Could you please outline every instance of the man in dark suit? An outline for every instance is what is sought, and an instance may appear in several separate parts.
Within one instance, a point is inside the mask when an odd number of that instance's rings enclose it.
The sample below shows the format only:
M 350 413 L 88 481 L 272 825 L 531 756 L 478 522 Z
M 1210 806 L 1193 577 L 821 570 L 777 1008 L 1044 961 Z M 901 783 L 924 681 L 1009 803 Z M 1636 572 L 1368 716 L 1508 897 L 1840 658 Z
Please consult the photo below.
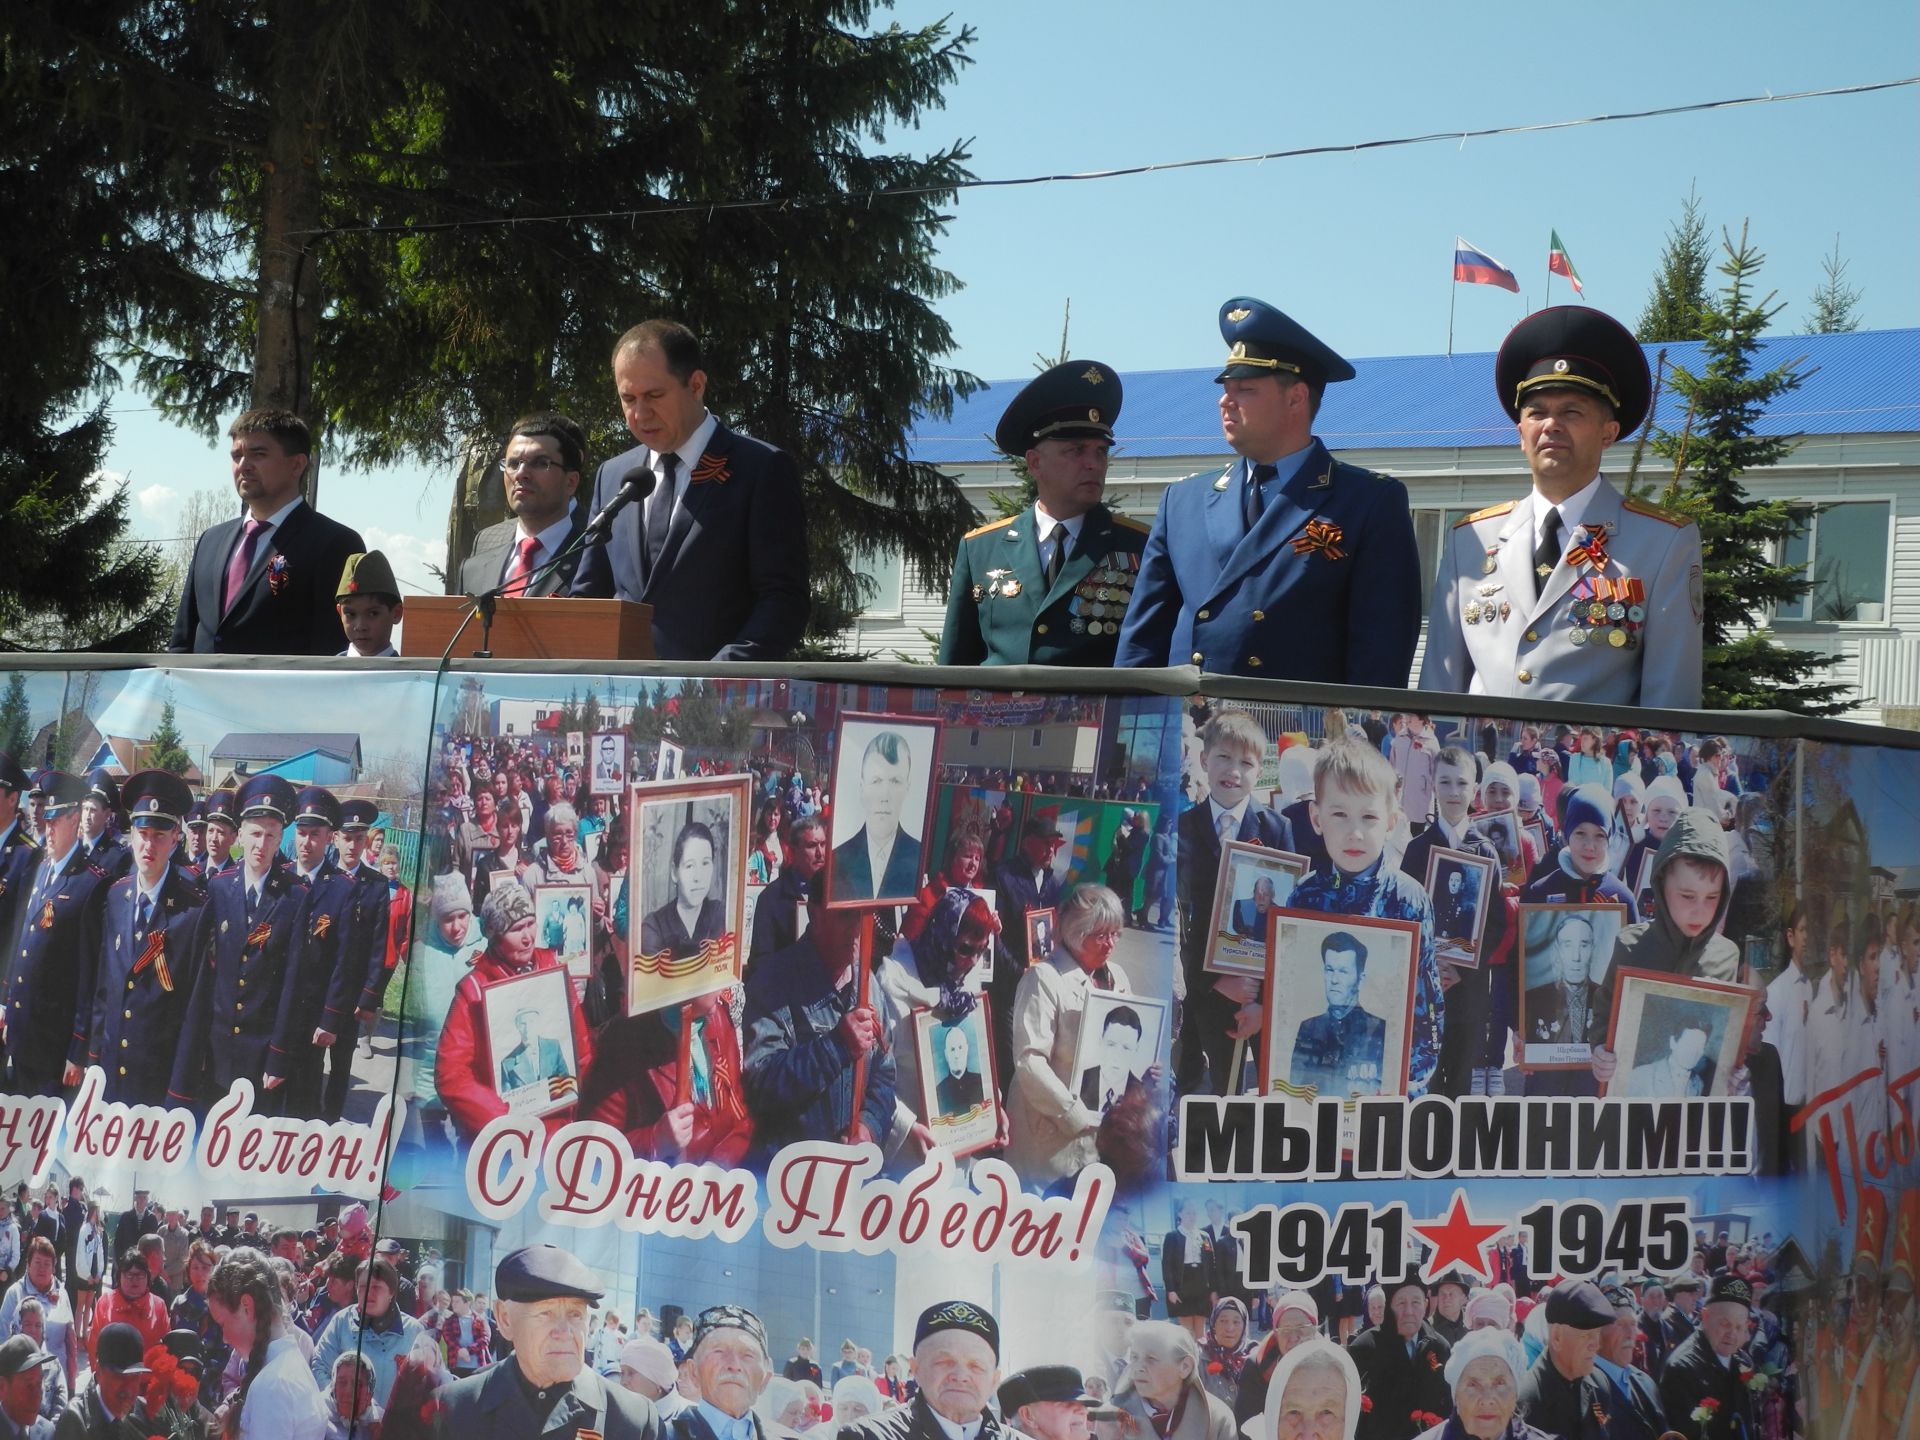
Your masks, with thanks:
M 804 510 L 798 468 L 787 453 L 721 426 L 705 407 L 706 382 L 699 342 L 683 324 L 654 319 L 625 332 L 614 351 L 613 368 L 624 417 L 639 446 L 602 464 L 596 477 L 591 508 L 596 515 L 620 492 L 630 472 L 643 467 L 655 472 L 652 494 L 617 517 L 607 540 L 587 547 L 570 592 L 577 596 L 620 598 L 652 605 L 652 636 L 656 657 L 665 660 L 778 660 L 790 653 L 802 637 L 810 605 Z
M 1547 1344 L 1520 1383 L 1520 1409 L 1529 1424 L 1565 1440 L 1610 1440 L 1615 1433 L 1607 1417 L 1617 1406 L 1610 1380 L 1595 1367 L 1603 1335 L 1615 1322 L 1614 1311 L 1599 1288 L 1591 1281 L 1562 1280 L 1549 1291 L 1546 1302 Z
M 341 647 L 341 630 L 334 596 L 349 556 L 368 549 L 358 533 L 323 516 L 306 504 L 301 491 L 312 448 L 307 424 L 291 412 L 263 409 L 244 412 L 230 426 L 232 472 L 246 515 L 211 527 L 197 540 L 168 649 L 177 653 L 336 655 Z
M 1419 628 L 1422 574 L 1405 488 L 1399 481 L 1335 461 L 1311 431 L 1325 384 L 1354 378 L 1353 366 L 1287 316 L 1259 300 L 1238 297 L 1223 305 L 1219 328 L 1231 351 L 1220 374 L 1222 430 L 1239 457 L 1218 476 L 1196 474 L 1169 487 L 1162 496 L 1120 635 L 1115 664 L 1122 667 L 1188 664 L 1216 672 L 1327 683 L 1407 686 Z
M 58 1360 L 23 1332 L 0 1344 L 0 1417 L 0 1433 L 8 1440 L 49 1440 L 54 1433 L 53 1422 L 39 1416 L 45 1389 L 46 1366 Z
M 1312 1085 L 1321 1096 L 1340 1099 L 1381 1093 L 1383 1086 L 1385 1020 L 1366 1011 L 1358 1001 L 1367 959 L 1366 946 L 1351 932 L 1339 931 L 1327 935 L 1321 943 L 1325 1012 L 1303 1019 L 1296 1033 L 1291 1064 L 1291 1083 L 1296 1086 Z
M 585 509 L 576 502 L 586 450 L 583 432 L 571 418 L 551 411 L 526 415 L 513 423 L 501 465 L 509 518 L 480 532 L 460 571 L 460 588 L 471 596 L 505 585 L 505 595 L 535 597 L 567 592 L 580 557 L 577 550 L 555 566 L 554 561 L 569 550 L 586 524 Z
M 919 1389 L 912 1402 L 838 1429 L 838 1440 L 951 1440 L 954 1435 L 971 1435 L 972 1440 L 1000 1440 L 1007 1432 L 988 1406 L 1000 1379 L 999 1332 L 994 1317 L 968 1301 L 941 1301 L 924 1311 L 917 1321 L 911 1369 Z
M 21 809 L 21 798 L 33 783 L 15 757 L 0 750 L 0 945 L 13 946 L 21 907 L 32 887 L 34 873 L 41 860 L 40 846 L 28 831 Z M 13 951 L 0 950 L 0 955 L 11 961 Z
M 936 1101 L 938 1112 L 942 1117 L 956 1117 L 965 1115 L 984 1102 L 984 1086 L 982 1074 L 973 1067 L 973 1047 L 964 1020 L 948 1026 L 942 1041 L 944 1069 L 936 1085 Z
M 98 964 L 101 914 L 108 877 L 90 863 L 79 840 L 80 806 L 88 788 L 79 777 L 48 769 L 35 778 L 45 798 L 43 817 L 45 848 L 14 913 L 17 931 L 10 948 L 4 1019 L 12 1093 L 50 1097 L 79 1082 L 87 1048 L 77 1019 L 91 1002 L 93 980 Z
M 1445 1417 L 1453 1412 L 1453 1400 L 1443 1374 L 1452 1347 L 1425 1320 L 1428 1303 L 1427 1289 L 1412 1271 L 1406 1278 L 1386 1290 L 1387 1313 L 1380 1326 L 1366 1331 L 1353 1340 L 1348 1352 L 1358 1370 L 1364 1393 L 1374 1398 L 1372 1406 L 1359 1416 L 1357 1440 L 1406 1440 L 1429 1427 L 1412 1418 L 1417 1411 Z
M 147 1423 L 144 1405 L 144 1388 L 152 1373 L 144 1362 L 142 1333 L 129 1323 L 117 1322 L 102 1327 L 94 1347 L 92 1385 L 69 1402 L 52 1427 L 53 1440 L 117 1440 L 150 1433 L 154 1427 Z
M 1668 1357 L 1675 1343 L 1669 1328 L 1669 1308 L 1665 1286 L 1656 1281 L 1651 1281 L 1642 1289 L 1639 1325 L 1645 1369 L 1657 1383 L 1663 1376 Z
M 1596 1367 L 1612 1385 L 1616 1404 L 1611 1420 L 1609 1440 L 1656 1440 L 1668 1431 L 1656 1378 L 1633 1363 L 1641 1331 L 1641 1311 L 1629 1287 L 1615 1283 L 1605 1286 L 1604 1293 L 1615 1314 L 1615 1323 L 1603 1331 Z
M 193 980 L 191 938 L 206 893 L 191 875 L 170 863 L 192 795 L 185 781 L 164 771 L 145 771 L 130 777 L 122 795 L 130 816 L 132 865 L 130 873 L 110 885 L 105 900 L 98 977 L 88 1000 L 89 1062 L 103 1067 L 105 1100 L 163 1106 Z
M 1104 1116 L 1126 1093 L 1136 1077 L 1137 1056 L 1143 1037 L 1143 1023 L 1135 1007 L 1123 1004 L 1114 1006 L 1103 1015 L 1099 1046 L 1094 1062 L 1081 1073 L 1079 1088 L 1080 1101 L 1093 1113 Z
M 668 1440 L 767 1440 L 767 1426 L 751 1408 L 773 1375 L 763 1322 L 752 1312 L 734 1305 L 717 1305 L 702 1311 L 695 1323 L 694 1337 L 681 1363 L 691 1366 L 699 1397 L 673 1415 L 666 1430 Z
M 1048 957 L 1027 955 L 1027 912 L 1057 908 L 1063 889 L 1053 865 L 1053 856 L 1064 842 L 1047 818 L 1032 815 L 1023 824 L 1017 853 L 1003 862 L 995 873 L 1003 942 L 1013 951 L 1020 968 Z
M 584 1363 L 590 1309 L 605 1293 L 593 1271 L 565 1249 L 538 1244 L 512 1252 L 500 1261 L 495 1276 L 496 1332 L 513 1346 L 511 1354 L 480 1372 L 441 1388 L 434 1434 L 442 1440 L 517 1440 L 536 1435 L 548 1440 L 655 1440 L 661 1430 L 651 1401 L 609 1383 Z
M 1736 1275 L 1722 1274 L 1713 1278 L 1699 1328 L 1671 1351 L 1660 1384 L 1660 1396 L 1668 1423 L 1688 1440 L 1734 1440 L 1756 1434 L 1752 1395 L 1744 1380 L 1756 1370 L 1746 1349 L 1753 1292 L 1748 1281 Z M 1709 1399 L 1715 1403 L 1705 1423 L 1692 1417 Z
M 921 880 L 922 852 L 921 839 L 904 828 L 912 777 L 912 756 L 906 741 L 895 731 L 880 731 L 869 741 L 862 756 L 859 770 L 862 825 L 849 839 L 834 848 L 831 887 L 834 900 L 910 899 L 917 894 Z
M 754 910 L 751 945 L 747 960 L 748 966 L 793 944 L 799 935 L 798 914 L 809 901 L 811 882 L 824 866 L 827 846 L 826 822 L 822 816 L 804 816 L 789 822 L 784 835 L 786 862 L 772 883 L 762 892 Z

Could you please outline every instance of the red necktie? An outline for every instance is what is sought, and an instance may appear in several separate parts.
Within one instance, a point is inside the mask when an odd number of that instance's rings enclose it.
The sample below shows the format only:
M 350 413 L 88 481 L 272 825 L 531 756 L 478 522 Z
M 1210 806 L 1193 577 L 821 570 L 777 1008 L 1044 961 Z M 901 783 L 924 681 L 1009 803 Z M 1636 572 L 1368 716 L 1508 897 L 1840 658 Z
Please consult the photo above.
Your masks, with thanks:
M 541 545 L 537 536 L 523 536 L 518 542 L 515 557 L 510 567 L 502 591 L 503 595 L 522 595 L 534 570 L 534 557 Z
M 245 522 L 243 536 L 230 557 L 226 571 L 222 607 L 223 612 L 232 608 L 246 582 L 256 550 L 259 536 L 268 528 L 267 522 L 249 517 Z

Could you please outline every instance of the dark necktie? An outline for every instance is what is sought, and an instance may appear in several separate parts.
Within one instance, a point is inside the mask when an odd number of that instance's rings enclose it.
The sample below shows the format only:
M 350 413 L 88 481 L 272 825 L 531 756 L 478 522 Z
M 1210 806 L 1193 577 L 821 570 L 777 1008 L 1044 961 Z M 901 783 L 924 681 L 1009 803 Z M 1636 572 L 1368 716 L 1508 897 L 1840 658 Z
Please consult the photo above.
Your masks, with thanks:
M 1561 549 L 1562 519 L 1557 506 L 1549 509 L 1539 544 L 1536 548 L 1533 559 L 1537 594 L 1544 590 L 1546 582 L 1560 561 Z
M 139 896 L 135 919 L 135 934 L 137 940 L 143 940 L 151 918 L 152 904 L 150 897 L 143 891 Z
M 679 459 L 677 453 L 669 452 L 660 456 L 663 473 L 659 488 L 647 510 L 646 537 L 649 570 L 658 563 L 664 549 L 670 527 L 675 499 L 675 480 Z
M 1057 580 L 1063 568 L 1071 537 L 1063 524 L 1056 523 L 1051 537 L 1052 545 L 1045 567 L 1045 585 L 1050 589 Z
M 1277 467 L 1270 463 L 1260 463 L 1253 466 L 1250 480 L 1245 489 L 1244 517 L 1247 529 L 1251 530 L 1263 515 L 1266 505 L 1265 485 L 1277 475 Z

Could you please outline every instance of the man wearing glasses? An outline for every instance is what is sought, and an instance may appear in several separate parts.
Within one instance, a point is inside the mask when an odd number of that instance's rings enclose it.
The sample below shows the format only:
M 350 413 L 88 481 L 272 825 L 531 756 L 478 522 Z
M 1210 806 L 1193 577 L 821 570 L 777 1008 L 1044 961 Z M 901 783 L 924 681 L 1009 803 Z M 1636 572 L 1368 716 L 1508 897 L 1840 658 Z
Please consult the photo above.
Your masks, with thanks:
M 584 435 L 577 423 L 556 412 L 540 412 L 520 418 L 512 427 L 502 463 L 504 489 L 511 518 L 480 532 L 459 576 L 463 591 L 473 596 L 502 585 L 507 596 L 543 596 L 565 592 L 577 563 L 578 553 L 569 554 L 555 568 L 546 568 L 571 546 L 586 523 L 585 510 L 574 502 L 584 463 Z

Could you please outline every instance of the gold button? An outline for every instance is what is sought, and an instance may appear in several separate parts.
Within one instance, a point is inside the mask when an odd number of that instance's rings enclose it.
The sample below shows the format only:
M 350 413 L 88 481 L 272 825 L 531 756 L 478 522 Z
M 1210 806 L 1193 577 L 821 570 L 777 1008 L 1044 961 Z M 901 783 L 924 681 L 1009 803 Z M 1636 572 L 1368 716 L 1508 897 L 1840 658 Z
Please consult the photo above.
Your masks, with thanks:
M 1256 622 L 1264 621 L 1265 616 L 1263 610 L 1253 610 L 1251 618 Z
M 1530 642 L 1537 641 L 1539 637 L 1536 630 L 1530 630 L 1525 633 L 1525 639 Z
M 1203 609 L 1197 612 L 1197 619 L 1203 621 L 1210 619 L 1210 610 Z
M 1203 655 L 1199 652 L 1194 652 L 1191 658 L 1191 662 L 1195 665 L 1199 665 L 1203 663 Z
M 127 1048 L 129 1043 L 127 1039 L 123 1039 L 120 1043 L 121 1043 L 122 1048 Z
M 1036 626 L 1037 633 L 1043 635 L 1048 633 L 1048 626 L 1043 623 Z
M 1249 656 L 1247 662 L 1249 668 L 1259 668 L 1262 662 L 1259 656 Z
M 128 1009 L 123 1012 L 124 1018 L 132 1019 L 132 1011 Z
M 127 1073 L 126 1067 L 119 1067 L 119 1073 L 123 1078 Z
M 237 1035 L 241 1034 L 241 1027 L 235 1026 L 233 1029 L 233 1034 Z
M 1517 678 L 1520 683 L 1530 683 L 1532 678 L 1531 671 L 1523 669 L 1517 672 Z

